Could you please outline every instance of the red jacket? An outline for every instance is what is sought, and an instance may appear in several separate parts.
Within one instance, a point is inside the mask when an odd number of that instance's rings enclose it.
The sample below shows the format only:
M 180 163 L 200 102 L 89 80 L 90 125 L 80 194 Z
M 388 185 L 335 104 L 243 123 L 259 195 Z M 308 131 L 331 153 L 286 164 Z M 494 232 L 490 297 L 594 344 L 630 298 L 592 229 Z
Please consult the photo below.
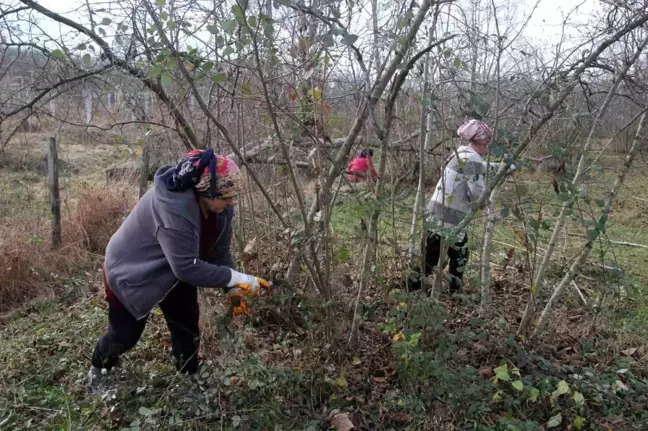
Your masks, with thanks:
M 355 171 L 365 173 L 368 171 L 370 171 L 372 177 L 377 177 L 377 173 L 375 170 L 372 159 L 368 157 L 363 158 L 361 157 L 357 157 L 348 164 L 347 171 Z M 366 178 L 350 173 L 346 175 L 350 181 L 356 182 L 367 179 Z

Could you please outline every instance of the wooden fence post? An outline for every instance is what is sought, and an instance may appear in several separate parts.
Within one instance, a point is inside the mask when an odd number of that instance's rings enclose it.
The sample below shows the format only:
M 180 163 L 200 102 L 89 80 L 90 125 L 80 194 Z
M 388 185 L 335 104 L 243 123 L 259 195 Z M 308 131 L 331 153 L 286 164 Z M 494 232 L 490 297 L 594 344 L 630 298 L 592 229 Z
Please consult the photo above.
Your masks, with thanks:
M 48 150 L 48 183 L 50 194 L 50 200 L 52 217 L 51 222 L 52 248 L 59 248 L 61 244 L 61 216 L 60 203 L 59 180 L 59 167 L 57 151 L 56 138 L 51 136 L 48 140 L 49 141 Z
M 139 171 L 140 176 L 139 195 L 140 198 L 147 192 L 148 188 L 149 166 L 149 143 L 147 137 L 145 137 L 144 140 L 141 157 L 140 172 Z

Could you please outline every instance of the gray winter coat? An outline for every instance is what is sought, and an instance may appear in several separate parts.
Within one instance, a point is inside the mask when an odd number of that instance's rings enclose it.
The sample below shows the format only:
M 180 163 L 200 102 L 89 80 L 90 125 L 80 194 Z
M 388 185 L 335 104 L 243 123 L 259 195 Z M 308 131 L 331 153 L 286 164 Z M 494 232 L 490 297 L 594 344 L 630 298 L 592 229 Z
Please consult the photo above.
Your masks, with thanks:
M 199 258 L 199 239 L 202 214 L 193 190 L 179 191 L 168 191 L 164 182 L 173 165 L 162 166 L 156 173 L 154 180 L 155 186 L 144 195 L 108 243 L 105 259 L 106 278 L 110 289 L 130 313 L 137 319 L 143 318 L 169 293 L 180 279 L 194 286 L 211 287 L 226 287 L 231 278 L 230 268 L 234 268 L 230 246 L 232 234 L 233 209 L 229 208 L 218 215 L 219 232 L 217 241 L 212 247 L 206 261 Z

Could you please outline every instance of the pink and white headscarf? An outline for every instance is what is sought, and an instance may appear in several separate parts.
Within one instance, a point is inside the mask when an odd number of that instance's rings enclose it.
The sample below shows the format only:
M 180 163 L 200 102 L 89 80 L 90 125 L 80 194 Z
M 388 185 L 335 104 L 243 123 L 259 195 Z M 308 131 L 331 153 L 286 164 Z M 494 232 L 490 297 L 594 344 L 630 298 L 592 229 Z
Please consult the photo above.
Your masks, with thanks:
M 468 141 L 481 145 L 488 145 L 491 143 L 493 136 L 493 130 L 485 123 L 475 119 L 470 119 L 457 129 L 458 135 Z

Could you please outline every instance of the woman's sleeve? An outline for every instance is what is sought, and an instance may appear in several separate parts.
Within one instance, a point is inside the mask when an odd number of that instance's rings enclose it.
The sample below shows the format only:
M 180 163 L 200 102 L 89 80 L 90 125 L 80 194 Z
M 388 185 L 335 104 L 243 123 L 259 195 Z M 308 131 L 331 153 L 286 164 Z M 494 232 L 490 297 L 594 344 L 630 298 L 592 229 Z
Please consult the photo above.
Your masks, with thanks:
M 199 249 L 199 238 L 196 232 L 192 232 L 184 229 L 159 227 L 156 233 L 156 237 L 173 272 L 177 278 L 194 286 L 209 287 L 220 287 L 225 288 L 231 279 L 231 272 L 228 266 L 210 264 L 206 261 L 200 259 L 198 251 Z

